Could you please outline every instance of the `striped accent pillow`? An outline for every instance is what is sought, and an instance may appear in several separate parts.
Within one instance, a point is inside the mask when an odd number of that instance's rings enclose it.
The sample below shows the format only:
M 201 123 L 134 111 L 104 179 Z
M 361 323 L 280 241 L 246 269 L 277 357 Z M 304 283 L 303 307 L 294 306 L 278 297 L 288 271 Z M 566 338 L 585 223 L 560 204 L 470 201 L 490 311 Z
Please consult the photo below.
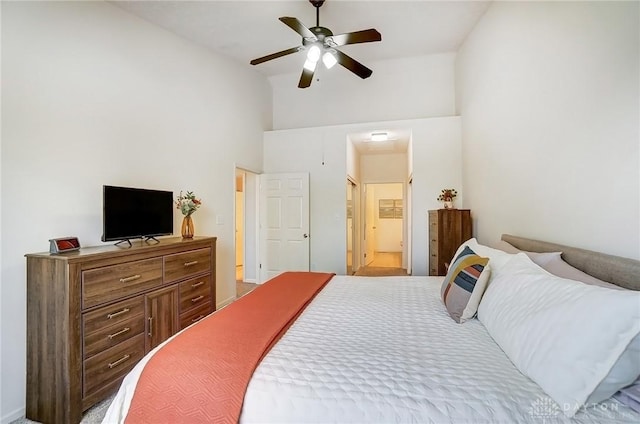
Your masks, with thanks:
M 484 258 L 479 256 L 466 245 L 461 253 L 456 257 L 449 268 L 441 289 L 441 296 L 445 306 L 450 315 L 456 322 L 461 323 L 473 318 L 476 314 L 481 298 L 486 288 L 490 274 L 490 267 L 488 266 L 489 258 Z

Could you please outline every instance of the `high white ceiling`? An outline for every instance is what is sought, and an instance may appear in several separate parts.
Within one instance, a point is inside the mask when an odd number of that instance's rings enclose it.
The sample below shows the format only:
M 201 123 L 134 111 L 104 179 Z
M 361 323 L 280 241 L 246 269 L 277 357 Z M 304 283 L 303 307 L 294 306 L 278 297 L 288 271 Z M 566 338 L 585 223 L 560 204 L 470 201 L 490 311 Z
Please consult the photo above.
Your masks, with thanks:
M 250 67 L 250 60 L 300 45 L 302 40 L 297 33 L 278 20 L 282 15 L 295 17 L 308 27 L 316 26 L 316 9 L 306 0 L 273 1 L 269 0 L 246 0 L 224 1 L 212 0 L 188 1 L 184 0 L 164 1 L 148 1 L 111 1 L 117 6 L 189 40 Z M 490 1 L 432 0 L 399 0 L 391 1 L 369 0 L 326 0 L 320 11 L 320 25 L 329 28 L 335 35 L 375 27 L 382 35 L 382 41 L 339 47 L 342 51 L 375 71 L 374 61 L 457 51 L 470 31 L 489 6 Z M 402 132 L 390 132 L 390 140 L 382 143 L 370 143 L 370 134 L 354 134 L 349 137 L 361 154 L 378 154 L 406 152 L 410 134 Z M 257 65 L 253 68 L 266 76 L 301 72 L 305 52 L 299 52 Z
M 282 16 L 294 16 L 309 28 L 316 25 L 316 9 L 306 0 L 272 1 L 267 0 L 205 1 L 117 1 L 111 3 L 194 42 L 249 66 L 249 60 L 300 45 L 302 37 L 277 19 Z M 344 46 L 339 49 L 366 65 L 374 61 L 456 51 L 489 5 L 490 1 L 433 1 L 425 0 L 365 1 L 327 0 L 320 9 L 320 25 L 329 28 L 336 34 L 374 28 L 382 34 L 382 42 Z M 268 76 L 286 73 L 300 73 L 300 56 L 304 52 L 299 52 L 254 66 L 256 70 Z

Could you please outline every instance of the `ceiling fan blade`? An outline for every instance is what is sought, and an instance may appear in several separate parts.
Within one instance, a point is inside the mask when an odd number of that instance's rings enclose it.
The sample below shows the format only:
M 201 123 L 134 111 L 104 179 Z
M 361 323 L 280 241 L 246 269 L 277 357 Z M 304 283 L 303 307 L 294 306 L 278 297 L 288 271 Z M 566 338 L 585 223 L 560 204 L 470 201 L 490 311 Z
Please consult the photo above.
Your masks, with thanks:
M 301 88 L 306 88 L 310 86 L 314 75 L 315 70 L 315 66 L 313 71 L 303 67 L 303 69 L 299 82 L 298 87 Z
M 375 29 L 372 28 L 370 29 L 342 34 L 334 35 L 331 38 L 336 46 L 341 46 L 351 44 L 374 42 L 381 41 L 382 37 L 380 33 Z
M 299 34 L 304 38 L 316 38 L 315 34 L 301 23 L 297 18 L 293 17 L 280 17 L 279 20 L 288 26 Z
M 349 56 L 338 50 L 335 51 L 336 58 L 339 64 L 348 69 L 363 79 L 370 77 L 373 71 Z
M 278 52 L 249 61 L 251 65 L 255 65 L 274 59 L 290 54 L 295 53 L 301 50 L 302 46 L 299 46 L 295 47 Z

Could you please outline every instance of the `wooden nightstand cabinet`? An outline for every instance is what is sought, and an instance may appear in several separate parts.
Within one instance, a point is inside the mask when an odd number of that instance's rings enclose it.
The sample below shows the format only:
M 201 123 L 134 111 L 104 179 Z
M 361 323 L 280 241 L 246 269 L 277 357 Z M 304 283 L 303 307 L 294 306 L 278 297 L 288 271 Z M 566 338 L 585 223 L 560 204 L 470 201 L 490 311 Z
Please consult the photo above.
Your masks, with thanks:
M 429 245 L 429 275 L 436 276 L 441 276 L 446 275 L 447 270 L 445 264 L 451 262 L 458 247 L 465 241 L 472 237 L 472 224 L 470 210 L 466 209 L 440 209 L 428 211 Z
M 110 245 L 86 248 L 62 254 L 36 253 L 27 255 L 27 368 L 26 417 L 39 422 L 73 424 L 80 422 L 83 412 L 116 390 L 124 377 L 145 354 L 181 329 L 215 311 L 215 275 L 216 237 L 194 237 L 193 239 L 171 238 L 160 239 L 157 243 L 135 242 L 127 248 Z

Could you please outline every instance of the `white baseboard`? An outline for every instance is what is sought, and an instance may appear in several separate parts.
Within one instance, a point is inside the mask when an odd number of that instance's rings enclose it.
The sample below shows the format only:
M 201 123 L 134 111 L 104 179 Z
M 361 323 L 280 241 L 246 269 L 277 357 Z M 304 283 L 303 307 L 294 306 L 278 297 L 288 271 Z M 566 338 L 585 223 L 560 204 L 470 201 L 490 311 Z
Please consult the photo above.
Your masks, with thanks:
M 216 305 L 216 310 L 218 310 L 231 303 L 236 299 L 235 295 L 220 302 L 217 302 Z
M 5 415 L 1 418 L 0 419 L 0 423 L 3 424 L 8 424 L 11 422 L 24 417 L 26 412 L 26 408 L 19 408 L 21 409 L 15 410 L 15 411 Z
M 257 280 L 255 279 L 245 279 L 244 282 L 249 283 L 256 284 L 257 282 Z

